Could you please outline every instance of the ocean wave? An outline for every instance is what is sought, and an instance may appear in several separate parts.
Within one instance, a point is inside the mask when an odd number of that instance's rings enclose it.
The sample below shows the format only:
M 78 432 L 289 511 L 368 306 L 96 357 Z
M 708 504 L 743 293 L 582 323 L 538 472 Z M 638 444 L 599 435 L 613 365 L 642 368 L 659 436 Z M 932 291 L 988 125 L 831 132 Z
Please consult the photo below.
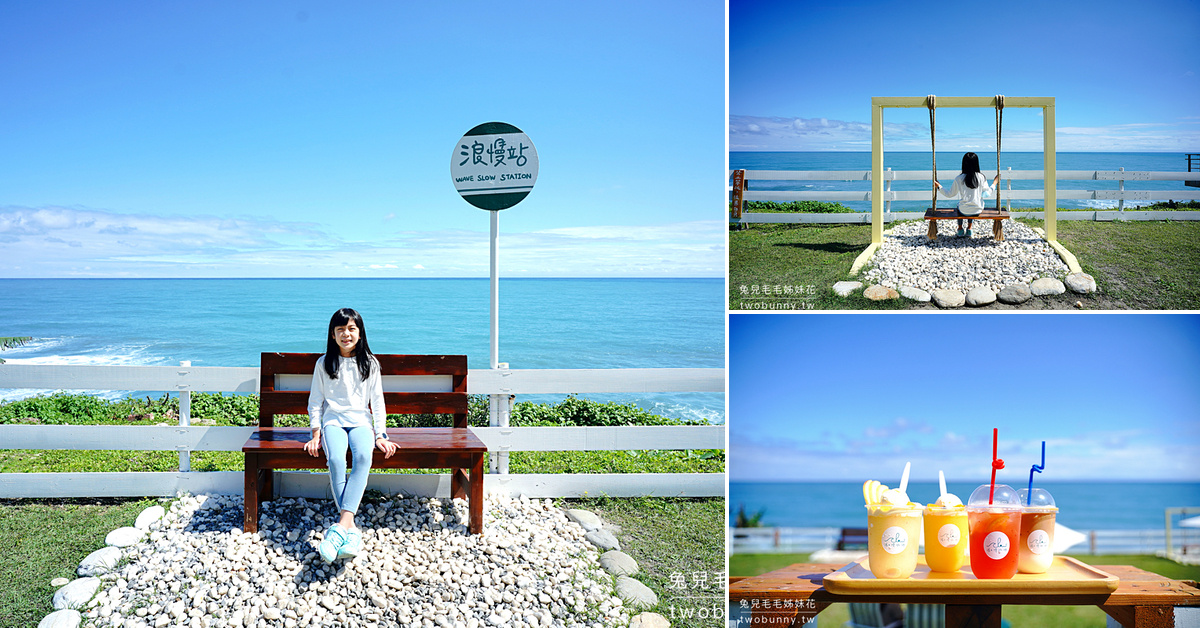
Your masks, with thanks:
M 150 345 L 117 345 L 98 348 L 92 352 L 76 354 L 61 354 L 56 351 L 69 347 L 73 337 L 37 339 L 17 348 L 5 350 L 3 357 L 8 365 L 113 366 L 143 366 L 168 364 L 167 359 L 149 353 Z M 116 400 L 140 391 L 120 390 L 60 389 L 0 389 L 0 402 L 11 402 L 32 397 L 63 392 L 88 394 L 110 400 Z
M 720 425 L 725 423 L 725 414 L 723 409 L 715 409 L 670 402 L 652 402 L 649 407 L 642 407 L 655 414 L 690 421 L 699 421 L 713 425 Z

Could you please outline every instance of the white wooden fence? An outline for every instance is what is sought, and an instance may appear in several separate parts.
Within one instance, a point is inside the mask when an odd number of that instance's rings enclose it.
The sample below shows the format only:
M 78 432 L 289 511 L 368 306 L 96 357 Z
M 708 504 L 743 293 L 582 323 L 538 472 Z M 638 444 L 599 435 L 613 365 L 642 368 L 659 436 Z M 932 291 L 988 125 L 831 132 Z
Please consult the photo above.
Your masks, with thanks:
M 1119 190 L 1074 190 L 1057 188 L 1056 192 L 1058 200 L 1114 200 L 1118 202 L 1117 210 L 1061 211 L 1057 213 L 1057 220 L 1200 220 L 1200 211 L 1124 211 L 1125 201 L 1200 200 L 1200 190 L 1184 189 L 1162 190 L 1125 190 L 1124 181 L 1188 181 L 1200 178 L 1199 173 L 1171 172 L 1128 171 L 1122 170 L 1098 171 L 1057 170 L 1056 180 L 1118 181 Z M 891 171 L 884 172 L 885 221 L 923 219 L 924 212 L 891 212 L 891 201 L 931 201 L 931 192 L 927 190 L 891 190 L 892 181 L 932 181 L 932 170 Z M 871 190 L 771 191 L 757 190 L 751 182 L 743 196 L 744 200 L 789 202 L 807 200 L 830 201 L 871 201 Z M 871 170 L 833 171 L 745 170 L 746 181 L 871 181 Z M 775 213 L 742 212 L 740 223 L 871 223 L 871 211 L 835 214 Z M 1002 172 L 1001 188 L 1008 181 L 1008 187 L 1000 192 L 1001 199 L 1009 201 L 1010 212 L 1012 200 L 1043 200 L 1044 189 L 1011 190 L 1011 180 L 1043 180 L 1043 170 L 1008 170 Z M 1014 218 L 1044 218 L 1044 212 L 1012 212 Z
M 147 450 L 180 452 L 181 472 L 54 473 L 0 473 L 0 498 L 173 495 L 178 491 L 236 494 L 244 490 L 242 472 L 191 472 L 186 463 L 189 451 L 239 451 L 255 428 L 191 426 L 188 411 L 190 392 L 258 392 L 257 367 L 25 365 L 0 364 L 0 389 L 172 391 L 180 394 L 180 426 L 76 426 L 0 425 L 0 449 Z M 498 396 L 505 401 L 510 395 L 537 394 L 680 392 L 724 392 L 724 369 L 653 369 L 471 370 L 468 375 L 468 393 Z M 500 427 L 472 428 L 493 455 L 519 451 L 640 450 L 725 449 L 725 425 L 696 426 L 560 427 Z M 725 473 L 627 474 L 497 474 L 488 474 L 484 489 L 536 497 L 623 496 L 673 496 L 706 497 L 725 495 Z M 449 478 L 443 474 L 373 474 L 368 486 L 387 492 L 432 496 L 449 494 Z M 325 472 L 277 472 L 276 485 L 281 495 L 327 498 L 329 486 Z M 384 390 L 399 388 L 401 378 L 384 377 Z
M 1171 547 L 1174 554 L 1179 554 L 1187 548 L 1194 554 L 1200 547 L 1200 529 L 1176 529 L 1170 540 L 1163 529 L 1125 530 L 1098 530 L 1080 531 L 1086 537 L 1067 551 L 1071 554 L 1153 554 L 1164 551 L 1165 547 Z M 809 553 L 822 549 L 834 549 L 841 534 L 841 527 L 764 527 L 760 528 L 729 528 L 732 553 Z

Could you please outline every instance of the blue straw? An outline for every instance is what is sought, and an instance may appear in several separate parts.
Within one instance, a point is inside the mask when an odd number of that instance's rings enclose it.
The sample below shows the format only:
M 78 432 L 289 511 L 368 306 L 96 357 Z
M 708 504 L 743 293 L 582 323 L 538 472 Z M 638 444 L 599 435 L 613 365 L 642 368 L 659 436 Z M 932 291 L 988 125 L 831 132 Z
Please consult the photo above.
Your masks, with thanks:
M 1031 505 L 1033 475 L 1035 471 L 1039 473 L 1043 472 L 1045 465 L 1045 441 L 1042 441 L 1041 461 L 1041 465 L 1032 465 L 1029 478 L 1029 484 L 1027 494 L 1027 505 Z

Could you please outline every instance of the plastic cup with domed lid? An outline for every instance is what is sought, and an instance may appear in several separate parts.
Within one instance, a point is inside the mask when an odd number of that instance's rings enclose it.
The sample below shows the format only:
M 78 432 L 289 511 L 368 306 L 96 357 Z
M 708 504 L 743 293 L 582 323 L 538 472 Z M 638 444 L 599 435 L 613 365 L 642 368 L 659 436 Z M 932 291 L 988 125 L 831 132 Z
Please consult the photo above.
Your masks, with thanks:
M 922 523 L 923 507 L 910 501 L 906 493 L 897 489 L 889 489 L 876 481 L 869 481 L 863 485 L 868 515 L 868 567 L 875 577 L 881 579 L 900 579 L 909 577 L 916 568 Z
M 1055 520 L 1058 509 L 1052 496 L 1047 490 L 1040 488 L 1018 490 L 1018 498 L 1023 510 L 1018 548 L 1019 552 L 1018 569 L 1021 573 L 1039 574 L 1047 571 L 1053 561 L 1053 551 Z
M 939 470 L 939 479 L 941 493 L 937 501 L 926 506 L 923 517 L 926 563 L 933 572 L 951 573 L 959 571 L 966 561 L 965 557 L 969 539 L 967 511 L 957 496 L 947 492 L 943 472 Z
M 1017 572 L 1019 555 L 1018 544 L 1021 530 L 1022 508 L 1017 491 L 1004 484 L 984 484 L 974 490 L 967 503 L 971 571 L 977 579 L 1011 579 Z

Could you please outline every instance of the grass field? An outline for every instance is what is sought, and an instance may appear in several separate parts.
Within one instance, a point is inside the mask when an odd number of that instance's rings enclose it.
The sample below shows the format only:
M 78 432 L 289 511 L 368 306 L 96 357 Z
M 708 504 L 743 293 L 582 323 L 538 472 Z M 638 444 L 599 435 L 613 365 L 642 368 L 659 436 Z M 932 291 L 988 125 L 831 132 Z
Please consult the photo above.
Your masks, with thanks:
M 1100 291 L 1090 295 L 1067 294 L 1056 297 L 1036 297 L 1018 309 L 1073 309 L 1078 301 L 1084 310 L 1137 309 L 1195 309 L 1200 306 L 1200 222 L 1120 222 L 1058 221 L 1058 241 L 1077 257 L 1083 270 L 1094 277 Z M 866 310 L 929 309 L 937 306 L 900 299 L 875 303 L 862 297 L 860 291 L 845 299 L 832 293 L 832 285 L 838 281 L 856 279 L 848 275 L 854 260 L 870 244 L 870 225 L 806 225 L 758 224 L 729 233 L 729 309 Z M 1013 306 L 996 303 L 981 309 L 1013 309 Z M 1030 226 L 1043 227 L 1043 221 L 1023 220 Z
M 1002 616 L 1015 628 L 1053 626 L 1057 628 L 1099 628 L 1105 625 L 1107 615 L 1096 606 L 1053 606 L 1009 605 L 1003 607 Z M 1200 566 L 1186 566 L 1167 560 L 1151 556 L 1135 555 L 1105 555 L 1099 556 L 1079 555 L 1074 557 L 1090 565 L 1129 565 L 1174 579 L 1200 580 Z M 757 575 L 793 564 L 807 562 L 809 554 L 735 554 L 730 556 L 729 567 L 731 577 L 743 577 Z M 847 607 L 842 604 L 833 604 L 819 615 L 818 626 L 841 626 L 850 619 Z
M 0 553 L 0 572 L 5 586 L 0 587 L 0 627 L 11 628 L 36 626 L 43 616 L 53 611 L 51 602 L 55 589 L 50 583 L 55 578 L 75 578 L 75 570 L 79 562 L 91 552 L 104 547 L 104 537 L 111 529 L 132 524 L 138 513 L 157 500 L 104 500 L 14 501 L 0 502 L 0 546 L 6 549 Z

